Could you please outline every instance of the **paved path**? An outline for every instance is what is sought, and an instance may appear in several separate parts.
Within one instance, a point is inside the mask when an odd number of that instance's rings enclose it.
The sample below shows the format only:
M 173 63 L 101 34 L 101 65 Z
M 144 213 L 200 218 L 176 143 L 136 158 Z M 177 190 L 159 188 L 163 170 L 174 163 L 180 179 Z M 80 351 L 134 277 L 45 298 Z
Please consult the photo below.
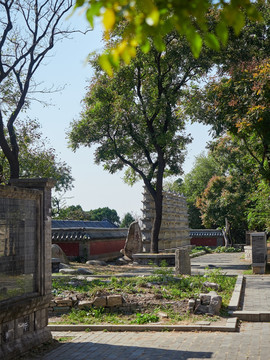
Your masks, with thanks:
M 242 310 L 247 311 L 259 311 L 264 312 L 262 311 L 270 312 L 270 275 L 250 275 L 246 276 L 244 293 L 243 306 Z M 270 358 L 270 352 L 269 353 L 269 360 Z M 270 346 L 269 349 L 270 350 Z
M 243 252 L 239 253 L 227 253 L 207 254 L 191 259 L 192 273 L 194 275 L 199 274 L 203 274 L 205 270 L 205 267 L 209 267 L 209 269 L 222 268 L 224 273 L 228 275 L 236 275 L 243 274 L 243 271 L 250 268 L 250 261 L 243 260 Z
M 44 360 L 155 360 L 193 360 L 204 359 L 227 360 L 241 360 L 245 359 L 252 360 L 270 360 L 270 348 L 269 344 L 270 332 L 270 323 L 245 323 L 241 328 L 240 333 L 222 333 L 192 332 L 184 333 L 172 332 L 156 333 L 152 332 L 142 333 L 111 333 L 107 332 L 71 333 L 75 337 L 72 341 L 61 346 L 43 357 Z M 69 333 L 61 333 L 61 336 L 72 335 Z

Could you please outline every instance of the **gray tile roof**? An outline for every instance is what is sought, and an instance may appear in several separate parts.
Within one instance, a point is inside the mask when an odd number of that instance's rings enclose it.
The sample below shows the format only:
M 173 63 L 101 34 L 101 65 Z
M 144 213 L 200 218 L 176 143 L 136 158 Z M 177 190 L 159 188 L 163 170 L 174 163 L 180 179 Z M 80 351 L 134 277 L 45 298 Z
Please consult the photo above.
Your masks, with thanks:
M 116 225 L 109 221 L 110 220 L 104 219 L 106 220 L 98 221 L 90 221 L 70 220 L 52 220 L 52 229 L 57 229 L 64 228 L 62 229 L 69 228 L 118 228 Z

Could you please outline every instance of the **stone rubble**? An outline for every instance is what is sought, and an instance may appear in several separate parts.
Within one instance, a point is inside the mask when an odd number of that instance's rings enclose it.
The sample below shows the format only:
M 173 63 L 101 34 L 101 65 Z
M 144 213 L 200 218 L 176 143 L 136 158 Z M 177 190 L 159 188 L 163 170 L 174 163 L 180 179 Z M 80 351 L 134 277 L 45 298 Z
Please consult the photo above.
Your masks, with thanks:
M 198 299 L 190 299 L 188 303 L 188 309 L 190 313 L 199 314 L 215 315 L 219 315 L 222 303 L 222 297 L 219 295 L 214 291 L 210 291 L 209 293 L 205 294 L 204 293 L 200 294 Z

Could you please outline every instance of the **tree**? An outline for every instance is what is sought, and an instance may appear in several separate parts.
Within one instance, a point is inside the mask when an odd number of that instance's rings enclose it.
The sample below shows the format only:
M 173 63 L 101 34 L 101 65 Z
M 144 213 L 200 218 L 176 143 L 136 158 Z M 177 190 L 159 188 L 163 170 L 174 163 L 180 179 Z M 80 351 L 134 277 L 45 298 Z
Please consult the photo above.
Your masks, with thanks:
M 98 221 L 107 220 L 111 222 L 116 225 L 120 225 L 120 219 L 116 211 L 107 207 L 86 211 L 82 209 L 81 205 L 73 205 L 69 206 L 59 207 L 56 206 L 54 207 L 53 216 L 55 219 L 68 220 L 75 220 L 94 221 Z
M 132 222 L 136 221 L 135 220 L 131 213 L 129 213 L 129 212 L 125 214 L 121 222 L 120 227 L 123 228 L 128 228 Z
M 10 169 L 10 178 L 18 178 L 20 174 L 19 155 L 19 149 L 16 132 L 14 126 L 20 113 L 29 105 L 30 99 L 29 95 L 38 92 L 37 85 L 34 80 L 34 76 L 46 56 L 54 46 L 56 42 L 66 37 L 72 32 L 67 29 L 61 30 L 61 21 L 66 17 L 68 12 L 72 7 L 72 0 L 44 0 L 24 1 L 6 0 L 0 2 L 0 29 L 1 33 L 0 40 L 0 88 L 1 92 L 0 121 L 0 146 L 9 163 Z
M 205 189 L 197 199 L 196 206 L 200 209 L 203 225 L 207 227 L 219 227 L 223 228 L 227 218 L 231 226 L 231 234 L 234 241 L 239 242 L 240 239 L 244 240 L 244 233 L 249 227 L 249 223 L 248 218 L 250 210 L 257 208 L 257 200 L 253 196 L 257 191 L 260 180 L 259 173 L 255 170 L 253 165 L 249 160 L 249 155 L 245 147 L 237 138 L 228 135 L 218 139 L 210 145 L 210 154 L 215 159 L 217 166 L 217 174 L 210 179 Z
M 83 210 L 81 206 L 79 205 L 73 205 L 66 207 L 62 207 L 58 206 L 61 204 L 54 202 L 53 207 L 52 216 L 54 219 L 63 220 L 89 220 L 88 216 L 89 214 Z
M 166 37 L 166 51 L 158 52 L 154 47 L 146 54 L 138 50 L 137 57 L 127 66 L 120 68 L 111 79 L 102 70 L 96 62 L 92 63 L 96 68 L 96 73 L 90 86 L 89 92 L 85 98 L 85 107 L 80 120 L 73 122 L 69 136 L 71 145 L 74 150 L 81 145 L 87 146 L 98 145 L 95 152 L 95 163 L 104 163 L 104 168 L 112 173 L 127 167 L 126 178 L 131 184 L 140 176 L 155 202 L 155 216 L 151 239 L 151 252 L 158 252 L 158 238 L 162 216 L 162 199 L 163 179 L 164 175 L 181 174 L 185 145 L 191 141 L 189 137 L 183 134 L 185 124 L 182 115 L 182 103 L 186 100 L 187 86 L 190 81 L 199 79 L 211 68 L 213 61 L 208 51 L 204 51 L 198 60 L 194 59 L 187 43 L 184 39 L 180 39 L 176 33 L 172 33 Z
M 70 167 L 64 162 L 58 159 L 54 149 L 48 146 L 48 139 L 42 137 L 40 124 L 35 120 L 28 119 L 24 122 L 18 120 L 16 128 L 18 146 L 20 149 L 19 155 L 20 171 L 19 175 L 24 178 L 35 177 L 46 177 L 54 179 L 56 181 L 55 188 L 56 192 L 64 192 L 73 188 L 73 180 Z M 0 175 L 1 183 L 7 183 L 9 178 L 9 164 L 4 154 L 0 149 Z
M 118 43 L 113 46 L 108 53 L 105 52 L 100 59 L 101 64 L 108 73 L 112 73 L 112 67 L 118 67 L 120 58 L 128 64 L 131 58 L 135 56 L 138 44 L 145 52 L 150 51 L 150 47 L 149 37 L 153 38 L 155 47 L 159 52 L 165 49 L 164 37 L 175 29 L 180 35 L 184 35 L 188 41 L 195 57 L 198 57 L 203 46 L 203 42 L 209 47 L 215 50 L 219 49 L 221 44 L 226 44 L 228 36 L 228 27 L 232 27 L 237 35 L 245 24 L 245 15 L 251 19 L 256 20 L 260 19 L 260 14 L 252 1 L 246 0 L 233 0 L 225 1 L 221 0 L 213 1 L 205 0 L 187 1 L 185 2 L 176 0 L 172 1 L 162 0 L 157 1 L 151 0 L 120 1 L 112 0 L 76 0 L 76 8 L 82 7 L 86 13 L 86 17 L 92 27 L 96 18 L 101 17 L 105 30 L 105 37 L 109 38 L 112 31 L 125 20 L 128 24 Z M 219 15 L 217 23 L 213 29 L 207 22 L 207 16 L 210 11 L 219 9 Z
M 97 221 L 108 220 L 115 224 L 115 225 L 119 225 L 120 223 L 120 219 L 116 211 L 116 210 L 108 208 L 109 207 L 102 207 L 104 208 L 99 208 L 94 210 L 90 210 L 89 213 L 89 220 L 93 220 Z
M 250 196 L 251 203 L 249 207 L 246 212 L 247 216 L 247 220 L 249 229 L 259 231 L 265 231 L 270 232 L 270 200 L 269 196 L 270 192 L 270 186 L 261 180 Z
M 269 124 L 270 112 L 269 108 L 270 96 L 270 88 L 269 84 L 270 72 L 270 58 L 259 62 L 255 61 L 247 63 L 241 63 L 240 66 L 232 68 L 231 77 L 217 82 L 211 83 L 206 90 L 202 114 L 201 118 L 205 123 L 212 124 L 214 130 L 218 135 L 228 131 L 240 140 L 244 145 L 250 156 L 250 160 L 258 170 L 263 178 L 270 182 L 270 129 Z
M 269 86 L 270 68 L 270 8 L 266 4 L 263 8 L 263 21 L 258 24 L 247 24 L 237 40 L 233 36 L 229 39 L 228 47 L 220 59 L 222 77 L 213 78 L 204 89 L 198 87 L 191 95 L 187 112 L 194 121 L 199 121 L 212 126 L 214 136 L 218 137 L 223 135 L 227 132 L 240 140 L 249 154 L 249 160 L 265 180 L 270 182 L 270 138 L 269 115 L 270 90 Z

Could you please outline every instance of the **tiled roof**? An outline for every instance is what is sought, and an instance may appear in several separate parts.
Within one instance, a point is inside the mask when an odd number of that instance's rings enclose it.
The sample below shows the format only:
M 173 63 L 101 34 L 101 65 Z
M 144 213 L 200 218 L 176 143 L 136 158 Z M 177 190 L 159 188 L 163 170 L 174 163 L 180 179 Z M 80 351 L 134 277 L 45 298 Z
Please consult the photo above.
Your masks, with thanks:
M 216 236 L 222 237 L 223 235 L 222 231 L 217 229 L 192 229 L 191 231 L 190 229 L 189 236 L 192 237 L 218 237 Z
M 107 220 L 97 221 L 89 221 L 69 220 L 52 220 L 52 229 L 57 229 L 64 228 L 62 229 L 69 228 L 119 228 L 114 224 L 106 219 Z

